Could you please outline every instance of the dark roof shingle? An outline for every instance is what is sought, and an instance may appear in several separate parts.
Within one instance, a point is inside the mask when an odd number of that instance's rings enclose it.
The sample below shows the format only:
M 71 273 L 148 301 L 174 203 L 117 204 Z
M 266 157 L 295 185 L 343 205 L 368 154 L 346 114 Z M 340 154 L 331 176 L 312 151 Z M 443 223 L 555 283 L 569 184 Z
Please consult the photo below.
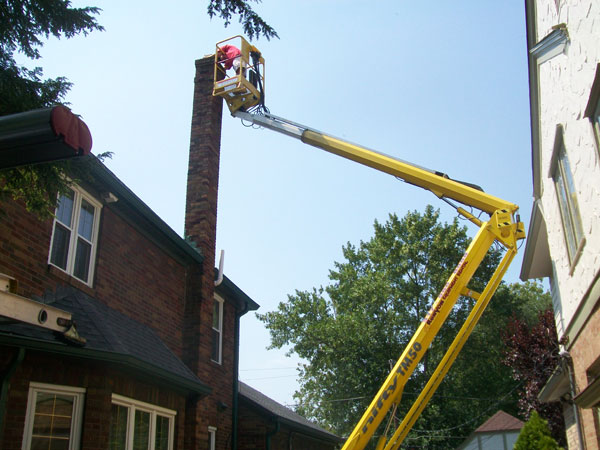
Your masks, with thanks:
M 33 345 L 43 343 L 46 348 L 53 348 L 57 353 L 66 352 L 75 356 L 84 356 L 120 363 L 145 371 L 149 371 L 155 376 L 164 378 L 201 393 L 207 393 L 211 390 L 175 355 L 151 328 L 113 309 L 84 293 L 72 287 L 61 286 L 56 292 L 48 294 L 40 301 L 71 313 L 79 334 L 86 339 L 86 345 L 79 347 L 70 344 L 59 334 L 46 329 L 22 323 L 0 322 L 0 343 L 9 338 L 26 341 Z
M 251 403 L 261 408 L 266 412 L 284 420 L 288 425 L 297 427 L 303 430 L 308 434 L 312 434 L 326 440 L 334 442 L 340 442 L 343 440 L 334 434 L 327 431 L 288 408 L 275 401 L 253 388 L 243 382 L 239 382 L 239 395 Z

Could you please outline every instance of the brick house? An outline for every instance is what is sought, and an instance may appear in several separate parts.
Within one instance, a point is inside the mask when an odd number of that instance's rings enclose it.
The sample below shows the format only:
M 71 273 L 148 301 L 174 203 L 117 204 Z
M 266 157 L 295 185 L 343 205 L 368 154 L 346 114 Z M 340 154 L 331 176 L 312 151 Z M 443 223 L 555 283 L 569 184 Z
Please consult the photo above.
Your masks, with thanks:
M 18 281 L 15 294 L 45 303 L 71 313 L 86 344 L 80 345 L 65 340 L 64 336 L 46 329 L 0 318 L 0 448 L 7 450 L 52 449 L 237 449 L 239 437 L 238 355 L 241 317 L 259 306 L 225 276 L 216 282 L 215 261 L 218 180 L 222 101 L 212 97 L 212 57 L 197 61 L 191 134 L 184 239 L 179 236 L 100 162 L 92 164 L 90 177 L 61 197 L 55 218 L 44 222 L 26 211 L 22 203 L 6 200 L 0 203 L 0 272 Z
M 540 394 L 542 401 L 562 401 L 569 449 L 585 448 L 589 450 L 600 448 L 600 231 L 600 213 L 598 207 L 600 200 L 600 19 L 600 4 L 593 0 L 526 0 L 526 11 L 529 69 L 532 145 L 533 190 L 534 202 L 521 274 L 522 279 L 549 278 L 558 335 L 563 345 L 561 354 L 563 360 Z

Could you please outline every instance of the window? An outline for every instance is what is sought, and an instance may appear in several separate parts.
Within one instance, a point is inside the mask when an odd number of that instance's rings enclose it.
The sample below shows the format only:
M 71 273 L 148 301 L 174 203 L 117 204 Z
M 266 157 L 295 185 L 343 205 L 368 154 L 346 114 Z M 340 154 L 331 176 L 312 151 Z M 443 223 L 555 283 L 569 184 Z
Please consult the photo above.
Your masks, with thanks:
M 176 412 L 168 409 L 137 401 L 113 393 L 112 400 L 109 439 L 109 450 L 172 450 L 173 446 L 174 422 Z
M 209 426 L 208 429 L 208 450 L 215 450 L 216 448 L 216 433 L 217 429 L 215 427 Z
M 216 362 L 220 364 L 222 357 L 222 338 L 223 316 L 223 301 L 220 297 L 216 297 L 213 301 L 213 309 L 212 332 L 212 338 L 211 359 Z
M 574 266 L 579 255 L 584 242 L 583 235 L 583 230 L 573 177 L 566 151 L 564 144 L 562 127 L 559 126 L 556 139 L 551 171 L 556 190 L 565 237 L 566 244 L 571 265 Z
M 85 389 L 72 387 L 30 383 L 22 449 L 27 450 L 77 450 L 79 446 Z
M 61 195 L 55 215 L 49 260 L 48 262 L 89 285 L 93 275 L 93 262 L 95 257 L 99 218 L 100 204 L 79 189 L 73 188 L 70 192 Z
M 590 90 L 590 95 L 584 116 L 588 118 L 592 125 L 598 150 L 600 151 L 600 63 L 598 62 L 596 70 L 595 77 Z

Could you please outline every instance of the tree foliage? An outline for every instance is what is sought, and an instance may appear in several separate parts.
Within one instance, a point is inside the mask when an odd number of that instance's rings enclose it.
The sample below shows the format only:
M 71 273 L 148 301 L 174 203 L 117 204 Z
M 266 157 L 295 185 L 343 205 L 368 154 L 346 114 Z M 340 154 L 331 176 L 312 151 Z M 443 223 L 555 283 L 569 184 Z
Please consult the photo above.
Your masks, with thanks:
M 545 403 L 539 402 L 538 395 L 560 362 L 559 347 L 553 312 L 551 307 L 538 314 L 537 320 L 531 323 L 518 316 L 513 316 L 503 336 L 506 348 L 504 356 L 504 363 L 511 368 L 513 378 L 521 384 L 518 406 L 522 416 L 527 417 L 535 410 L 548 421 L 553 437 L 562 445 L 566 445 L 565 425 L 560 402 Z
M 559 450 L 560 448 L 558 444 L 552 437 L 546 421 L 540 417 L 536 411 L 532 411 L 530 418 L 523 427 L 518 437 L 513 450 Z
M 50 37 L 61 38 L 70 38 L 80 34 L 86 35 L 93 31 L 102 31 L 103 27 L 97 21 L 96 16 L 102 11 L 96 7 L 72 8 L 69 0 L 0 0 L 0 103 L 0 116 L 41 108 L 51 107 L 64 101 L 72 84 L 64 77 L 44 79 L 41 67 L 27 68 L 16 63 L 14 56 L 18 51 L 34 61 L 41 58 L 40 50 L 44 40 Z M 57 200 L 57 192 L 66 192 L 70 182 L 67 178 L 67 172 L 72 182 L 76 181 L 73 177 L 86 174 L 86 163 L 64 161 L 0 170 L 0 200 L 7 197 L 24 201 L 26 208 L 44 220 L 53 214 Z M 277 36 L 276 31 L 254 12 L 250 4 L 261 0 L 209 0 L 207 13 L 211 17 L 218 16 L 224 20 L 225 26 L 229 25 L 233 16 L 239 16 L 239 20 L 249 38 L 257 38 L 262 35 L 269 39 Z M 101 160 L 111 154 L 103 153 L 95 156 Z
M 306 361 L 300 369 L 300 390 L 295 393 L 299 412 L 343 436 L 347 436 L 357 422 L 390 371 L 390 361 L 395 362 L 421 322 L 466 249 L 470 240 L 464 227 L 455 219 L 451 224 L 439 222 L 439 212 L 428 206 L 424 213 L 409 212 L 403 219 L 391 214 L 386 224 L 375 222 L 373 238 L 356 246 L 349 243 L 343 248 L 344 261 L 335 263 L 329 274 L 331 284 L 308 291 L 297 291 L 273 311 L 258 316 L 270 331 L 272 348 L 288 348 Z M 464 437 L 481 423 L 481 417 L 495 413 L 499 409 L 515 411 L 516 398 L 509 370 L 501 364 L 501 332 L 514 310 L 530 317 L 538 302 L 548 300 L 539 286 L 533 284 L 520 286 L 501 286 L 490 307 L 445 380 L 408 439 L 412 444 L 429 448 L 456 447 L 456 437 Z M 398 417 L 402 417 L 435 368 L 472 306 L 473 300 L 461 297 L 439 335 L 405 388 Z M 491 250 L 470 284 L 471 288 L 481 291 L 501 257 L 499 250 Z
M 13 57 L 17 51 L 34 60 L 39 59 L 43 40 L 50 37 L 69 38 L 79 34 L 87 35 L 91 31 L 104 29 L 97 22 L 95 16 L 101 11 L 96 7 L 72 8 L 68 0 L 47 0 L 43 1 L 21 0 L 1 0 L 0 5 L 0 69 L 0 115 L 13 114 L 34 109 L 50 107 L 62 102 L 71 85 L 64 77 L 42 80 L 43 73 L 40 67 L 29 69 L 18 65 Z M 57 200 L 56 192 L 65 192 L 68 188 L 69 182 L 65 175 L 69 172 L 72 178 L 85 173 L 85 164 L 65 162 L 40 164 L 2 170 L 0 174 L 0 197 L 11 197 L 16 200 L 23 200 L 28 210 L 34 212 L 42 219 L 49 217 L 54 211 Z M 70 170 L 74 166 L 79 169 Z
M 238 16 L 239 22 L 242 24 L 244 32 L 249 39 L 259 38 L 262 34 L 268 40 L 273 37 L 278 38 L 276 31 L 261 18 L 252 8 L 250 2 L 260 3 L 260 0 L 210 0 L 207 10 L 209 17 L 217 16 L 223 19 L 225 27 L 230 24 L 233 16 Z
M 18 51 L 35 61 L 41 57 L 39 48 L 43 46 L 43 40 L 52 36 L 58 38 L 70 38 L 81 33 L 85 35 L 94 30 L 103 30 L 94 17 L 100 10 L 94 7 L 72 8 L 68 0 L 47 0 L 42 2 L 33 0 L 2 0 L 0 4 L 0 62 L 0 115 L 12 114 L 32 109 L 51 106 L 62 100 L 70 87 L 70 83 L 63 77 L 54 79 L 42 80 L 42 68 L 29 69 L 19 66 L 14 59 L 14 53 Z

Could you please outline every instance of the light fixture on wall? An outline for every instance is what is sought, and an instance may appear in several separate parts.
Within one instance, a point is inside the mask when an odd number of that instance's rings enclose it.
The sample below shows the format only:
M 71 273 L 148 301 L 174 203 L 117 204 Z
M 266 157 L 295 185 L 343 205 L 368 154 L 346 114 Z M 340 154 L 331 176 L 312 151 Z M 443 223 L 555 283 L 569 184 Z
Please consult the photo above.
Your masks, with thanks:
M 118 197 L 111 192 L 104 192 L 100 194 L 104 202 L 108 204 L 111 203 L 115 203 L 119 200 Z

